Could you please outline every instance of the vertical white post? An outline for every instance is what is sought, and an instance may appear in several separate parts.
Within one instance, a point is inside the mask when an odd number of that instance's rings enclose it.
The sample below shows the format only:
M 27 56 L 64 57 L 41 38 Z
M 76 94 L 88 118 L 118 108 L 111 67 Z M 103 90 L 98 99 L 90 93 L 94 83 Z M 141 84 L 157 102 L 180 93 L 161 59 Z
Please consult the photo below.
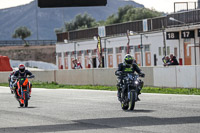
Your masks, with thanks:
M 68 56 L 68 66 L 69 70 L 73 69 L 71 67 L 71 53 L 69 53 Z
M 113 47 L 113 68 L 117 68 L 118 64 L 117 63 L 117 58 L 116 51 L 116 47 Z

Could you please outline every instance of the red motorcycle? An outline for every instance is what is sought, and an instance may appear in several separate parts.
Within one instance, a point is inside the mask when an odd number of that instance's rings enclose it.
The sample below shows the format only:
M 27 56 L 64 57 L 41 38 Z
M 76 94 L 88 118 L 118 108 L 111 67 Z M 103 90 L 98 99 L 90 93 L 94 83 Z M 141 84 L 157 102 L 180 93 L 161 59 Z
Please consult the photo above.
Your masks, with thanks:
M 34 78 L 34 76 L 29 76 L 31 77 L 18 77 L 17 82 L 17 87 L 18 87 L 16 91 L 18 96 L 19 96 L 18 99 L 20 106 L 21 107 L 28 107 L 28 100 L 30 99 L 31 87 L 31 83 L 27 80 L 30 78 Z

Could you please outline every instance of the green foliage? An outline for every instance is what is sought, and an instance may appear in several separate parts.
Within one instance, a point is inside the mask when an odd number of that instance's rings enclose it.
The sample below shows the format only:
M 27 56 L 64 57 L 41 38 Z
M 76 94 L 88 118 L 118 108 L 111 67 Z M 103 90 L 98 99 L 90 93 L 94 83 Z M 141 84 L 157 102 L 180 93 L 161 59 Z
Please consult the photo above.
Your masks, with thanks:
M 65 25 L 66 32 L 67 31 L 75 30 L 79 29 L 83 29 L 90 28 L 96 26 L 96 22 L 94 18 L 93 18 L 89 15 L 86 13 L 82 15 L 80 14 L 75 17 L 75 19 L 70 22 L 66 22 Z
M 14 31 L 14 32 L 12 36 L 14 38 L 18 38 L 22 39 L 25 43 L 25 46 L 28 46 L 28 44 L 25 40 L 25 38 L 29 37 L 30 35 L 31 37 L 31 32 L 27 27 L 23 26 L 19 27 Z
M 170 94 L 179 94 L 194 95 L 200 95 L 200 89 L 194 88 L 190 89 L 192 88 L 164 88 L 148 87 L 144 87 L 142 90 L 143 93 L 155 93 Z
M 156 11 L 152 9 L 151 11 L 151 9 L 143 8 L 136 8 L 130 5 L 128 5 L 123 7 L 122 7 L 118 9 L 118 11 L 117 15 L 115 14 L 112 15 L 108 17 L 105 23 L 107 25 L 116 23 L 120 23 L 125 22 L 138 20 L 151 18 L 160 16 L 163 14 L 161 13 Z
M 60 33 L 65 31 L 64 28 L 56 28 L 54 29 L 55 33 Z
M 56 89 L 82 89 L 99 90 L 104 90 L 113 91 L 117 91 L 117 87 L 115 86 L 101 86 L 85 85 L 67 85 L 59 84 L 55 82 L 50 83 L 46 82 L 33 82 L 33 88 L 39 88 Z M 153 93 L 170 94 L 178 94 L 195 95 L 200 95 L 200 89 L 194 88 L 166 88 L 150 87 L 143 87 L 142 92 L 143 93 Z M 8 86 L 8 83 L 0 83 L 0 86 Z
M 117 14 L 113 14 L 106 19 L 108 20 L 104 21 L 102 20 L 97 22 L 95 19 L 88 14 L 86 13 L 77 15 L 73 20 L 69 22 L 65 22 L 65 27 L 55 29 L 55 32 L 58 33 L 62 32 L 75 30 L 79 29 L 83 29 L 95 27 L 106 25 L 114 24 L 117 23 L 121 23 L 125 22 L 138 20 L 150 18 L 157 17 L 162 15 L 163 14 L 152 9 L 142 8 L 136 8 L 130 5 L 126 5 L 128 6 L 120 7 L 118 10 Z
M 33 83 L 33 87 L 37 88 L 41 88 L 56 89 L 82 89 L 97 90 L 104 90 L 115 91 L 116 89 L 116 87 L 112 86 L 100 86 L 84 85 L 67 85 L 59 84 L 55 82 L 50 83 L 46 82 L 47 83 L 41 82 L 33 82 L 32 85 Z

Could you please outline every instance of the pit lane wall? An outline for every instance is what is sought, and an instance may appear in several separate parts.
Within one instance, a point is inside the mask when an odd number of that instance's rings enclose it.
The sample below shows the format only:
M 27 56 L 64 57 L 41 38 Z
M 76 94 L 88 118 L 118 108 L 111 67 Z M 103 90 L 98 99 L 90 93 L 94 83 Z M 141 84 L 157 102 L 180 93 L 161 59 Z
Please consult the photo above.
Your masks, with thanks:
M 176 66 L 164 67 L 160 66 L 162 67 L 141 67 L 146 76 L 142 79 L 144 82 L 146 87 L 147 86 L 163 87 L 182 88 L 200 88 L 200 66 Z M 115 75 L 114 74 L 116 70 L 115 68 L 113 69 L 94 69 L 72 70 L 66 70 L 44 71 L 32 71 L 32 72 L 35 76 L 36 77 L 32 80 L 35 81 L 52 83 L 50 82 L 56 82 L 60 84 L 79 85 L 102 85 L 111 86 L 116 85 L 117 81 L 117 79 Z M 4 83 L 8 81 L 8 76 L 10 72 L 0 72 L 0 83 Z

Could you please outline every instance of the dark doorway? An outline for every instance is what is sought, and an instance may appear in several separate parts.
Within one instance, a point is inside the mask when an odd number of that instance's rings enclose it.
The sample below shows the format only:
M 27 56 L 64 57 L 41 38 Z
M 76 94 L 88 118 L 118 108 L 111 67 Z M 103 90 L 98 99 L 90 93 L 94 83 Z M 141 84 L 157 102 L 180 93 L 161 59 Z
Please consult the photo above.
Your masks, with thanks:
M 104 66 L 104 57 L 102 57 L 102 66 L 104 69 L 105 64 Z
M 154 66 L 157 66 L 157 58 L 155 53 L 154 56 Z
M 93 68 L 96 68 L 97 66 L 96 61 L 96 57 L 94 58 L 92 58 L 93 66 Z

